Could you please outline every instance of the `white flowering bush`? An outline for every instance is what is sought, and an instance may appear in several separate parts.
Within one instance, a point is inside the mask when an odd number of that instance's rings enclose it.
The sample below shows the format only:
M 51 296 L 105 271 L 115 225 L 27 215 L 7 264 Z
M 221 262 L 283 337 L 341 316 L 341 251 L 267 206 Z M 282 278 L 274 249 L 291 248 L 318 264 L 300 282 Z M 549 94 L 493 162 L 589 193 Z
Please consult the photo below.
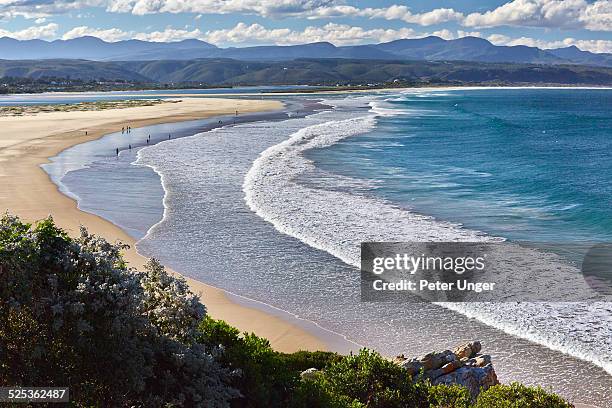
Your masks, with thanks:
M 80 237 L 73 239 L 55 225 L 50 217 L 34 226 L 21 222 L 18 218 L 7 215 L 0 219 L 0 386 L 70 386 L 71 401 L 80 406 L 184 406 L 223 407 L 240 394 L 229 385 L 232 373 L 218 363 L 217 350 L 197 342 L 197 327 L 207 311 L 183 280 L 169 275 L 157 261 L 151 259 L 143 272 L 128 268 L 121 255 L 124 245 L 111 243 L 82 229 Z

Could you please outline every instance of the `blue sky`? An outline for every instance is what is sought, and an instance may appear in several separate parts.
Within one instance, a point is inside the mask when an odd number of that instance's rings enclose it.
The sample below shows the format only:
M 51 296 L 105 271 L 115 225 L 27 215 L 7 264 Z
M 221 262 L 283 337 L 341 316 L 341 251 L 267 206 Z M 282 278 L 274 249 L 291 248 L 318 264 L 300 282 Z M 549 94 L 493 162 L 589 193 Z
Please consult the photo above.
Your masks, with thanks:
M 496 44 L 512 45 L 521 44 L 550 49 L 572 45 L 595 52 L 612 52 L 612 0 L 495 0 L 415 1 L 371 0 L 357 1 L 341 0 L 58 0 L 0 0 L 0 35 L 21 39 L 68 39 L 91 34 L 110 42 L 133 38 L 155 41 L 176 41 L 189 38 L 197 38 L 221 46 L 243 46 L 263 44 L 294 44 L 321 41 L 327 41 L 340 45 L 372 43 L 434 35 L 449 39 L 470 35 L 482 37 Z

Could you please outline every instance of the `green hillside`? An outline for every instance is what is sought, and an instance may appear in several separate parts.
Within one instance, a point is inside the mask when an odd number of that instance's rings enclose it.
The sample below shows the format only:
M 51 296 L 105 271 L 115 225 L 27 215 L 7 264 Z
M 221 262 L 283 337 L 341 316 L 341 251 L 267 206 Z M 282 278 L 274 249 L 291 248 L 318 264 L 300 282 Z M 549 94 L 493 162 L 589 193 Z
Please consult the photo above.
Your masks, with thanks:
M 101 62 L 82 60 L 72 60 L 16 61 L 0 60 L 0 77 L 35 78 L 66 78 L 86 80 L 118 80 L 142 83 L 171 84 L 194 84 L 198 86 L 261 85 L 297 84 L 314 85 L 359 85 L 392 83 L 413 84 L 454 84 L 459 85 L 482 84 L 486 85 L 513 84 L 612 85 L 612 68 L 574 65 L 551 65 L 465 62 L 459 61 L 426 62 L 422 61 L 396 61 L 337 59 L 302 59 L 280 62 L 257 62 L 226 59 L 200 59 L 187 61 L 180 60 Z

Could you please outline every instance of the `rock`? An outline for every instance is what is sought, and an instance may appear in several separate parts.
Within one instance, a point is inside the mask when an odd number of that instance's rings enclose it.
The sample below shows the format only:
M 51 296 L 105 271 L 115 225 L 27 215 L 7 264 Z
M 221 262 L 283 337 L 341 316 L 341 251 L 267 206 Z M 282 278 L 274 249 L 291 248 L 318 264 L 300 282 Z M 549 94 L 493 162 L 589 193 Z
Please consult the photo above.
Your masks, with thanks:
M 452 361 L 457 360 L 457 356 L 449 350 L 444 351 L 439 353 L 430 353 L 423 357 L 420 361 L 426 371 L 428 370 L 437 369 L 441 367 L 447 363 Z
M 319 370 L 315 368 L 310 368 L 300 373 L 300 376 L 302 380 L 309 380 L 315 378 Z
M 432 352 L 421 358 L 407 359 L 403 354 L 396 357 L 393 361 L 404 369 L 415 379 L 422 370 L 425 378 L 430 380 L 435 384 L 458 384 L 466 387 L 474 400 L 481 390 L 485 390 L 491 386 L 499 383 L 491 362 L 491 356 L 478 354 L 482 349 L 480 341 L 475 341 L 460 345 L 452 351 Z
M 448 374 L 440 376 L 433 380 L 433 384 L 448 384 L 446 385 L 457 384 L 466 387 L 470 393 L 473 399 L 475 399 L 481 391 L 499 383 L 495 372 L 492 365 L 490 364 L 483 367 L 462 367 Z
M 448 363 L 439 369 L 444 373 L 442 374 L 447 374 L 456 370 L 462 367 L 466 364 L 462 361 L 460 360 L 455 360 Z
M 467 366 L 474 367 L 483 367 L 489 364 L 491 364 L 491 356 L 489 355 L 480 355 L 466 361 L 465 365 Z
M 446 364 L 440 368 L 433 370 L 431 370 L 425 373 L 426 377 L 433 380 L 443 375 L 448 374 L 463 366 L 465 363 L 460 360 L 455 360 Z
M 400 354 L 402 355 L 397 355 L 392 361 L 397 364 L 400 365 L 407 359 L 404 354 Z
M 480 341 L 476 341 L 463 344 L 454 349 L 453 352 L 457 357 L 459 359 L 468 359 L 473 357 L 480 352 L 482 347 Z
M 423 364 L 419 361 L 415 359 L 407 360 L 407 359 L 397 364 L 399 365 L 403 368 L 408 371 L 409 375 L 413 377 L 418 374 L 421 369 L 423 368 Z

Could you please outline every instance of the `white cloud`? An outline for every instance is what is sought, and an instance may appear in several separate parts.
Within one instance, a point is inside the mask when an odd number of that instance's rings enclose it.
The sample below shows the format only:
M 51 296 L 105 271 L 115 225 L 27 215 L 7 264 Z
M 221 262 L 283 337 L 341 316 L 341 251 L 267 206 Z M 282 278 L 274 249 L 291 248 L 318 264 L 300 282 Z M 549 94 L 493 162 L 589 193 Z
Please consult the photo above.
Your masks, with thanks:
M 218 45 L 231 44 L 248 42 L 253 43 L 271 43 L 278 44 L 284 41 L 290 41 L 288 37 L 296 34 L 289 29 L 284 28 L 280 29 L 268 29 L 259 24 L 254 24 L 248 25 L 241 22 L 231 29 L 224 29 L 207 31 L 203 39 L 208 42 Z
M 362 9 L 352 6 L 345 5 L 336 0 L 201 0 L 197 1 L 175 0 L 111 0 L 107 6 L 109 11 L 116 12 L 127 12 L 139 15 L 158 13 L 177 13 L 222 14 L 233 13 L 254 14 L 266 17 L 302 17 L 310 19 L 320 19 L 338 17 L 354 17 L 381 18 L 389 20 L 401 20 L 406 22 L 425 26 L 463 19 L 463 14 L 447 8 L 436 9 L 428 12 L 413 14 L 407 6 L 401 5 L 392 5 L 386 8 L 366 8 Z
M 445 8 L 435 9 L 429 12 L 413 14 L 407 6 L 401 5 L 394 5 L 384 8 L 369 8 L 361 9 L 353 6 L 339 5 L 340 6 L 326 7 L 319 8 L 306 13 L 305 17 L 311 19 L 341 17 L 364 17 L 373 19 L 378 18 L 389 20 L 401 20 L 405 22 L 425 26 L 439 24 L 451 21 L 459 21 L 463 19 L 463 14 L 452 9 Z
M 285 28 L 277 29 L 269 29 L 259 24 L 252 24 L 238 23 L 234 28 L 208 31 L 200 39 L 219 45 L 242 43 L 255 43 L 285 45 L 327 41 L 339 45 L 347 45 L 376 42 L 384 42 L 402 38 L 413 37 L 415 33 L 411 28 L 403 28 L 398 30 L 390 29 L 370 29 L 342 24 L 329 23 L 321 27 L 315 26 L 310 26 L 301 31 L 296 31 Z
M 584 0 L 513 0 L 485 13 L 471 13 L 463 21 L 463 26 L 475 27 L 519 26 L 528 27 L 541 27 L 573 29 L 584 28 L 591 30 L 612 31 L 612 3 L 608 0 L 598 0 L 591 5 Z
M 473 37 L 482 37 L 481 33 L 477 31 L 471 32 L 461 30 L 453 31 L 446 29 L 435 31 L 429 35 L 437 36 L 444 39 L 449 40 L 470 36 Z
M 444 23 L 451 21 L 458 21 L 463 19 L 463 14 L 447 8 L 435 9 L 429 12 L 413 14 L 406 6 L 393 5 L 385 9 L 386 8 L 375 9 L 367 8 L 361 11 L 360 15 L 372 18 L 383 18 L 389 20 L 401 20 L 410 23 L 426 26 Z
M 612 53 L 612 41 L 608 40 L 581 40 L 569 37 L 564 39 L 559 40 L 549 41 L 527 37 L 513 38 L 505 35 L 493 34 L 485 38 L 495 45 L 509 45 L 507 46 L 523 45 L 545 49 L 549 49 L 562 48 L 571 46 L 575 46 L 582 50 L 598 53 Z
M 204 39 L 204 34 L 198 29 L 191 30 L 179 29 L 175 29 L 169 27 L 162 31 L 155 31 L 147 33 L 139 33 L 134 36 L 134 38 L 141 40 L 159 42 L 167 42 L 178 41 L 186 39 Z
M 2 29 L 0 29 L 0 37 L 8 37 L 20 40 L 43 39 L 50 39 L 55 37 L 59 26 L 54 23 L 50 23 L 46 25 L 42 25 L 33 26 L 17 31 L 13 31 L 13 32 Z
M 171 13 L 179 13 L 183 12 L 207 14 L 223 14 L 232 13 L 255 14 L 265 17 L 284 16 L 297 16 L 309 11 L 330 6 L 338 2 L 334 0 L 200 0 L 196 1 L 180 0 L 110 0 L 107 7 L 110 12 L 130 12 L 137 15 L 166 12 Z
M 435 36 L 442 38 L 446 40 L 449 40 L 457 38 L 456 34 L 452 31 L 447 29 L 441 29 L 443 30 L 438 30 L 431 33 L 434 37 Z
M 484 12 L 476 12 L 466 15 L 451 8 L 440 8 L 419 12 L 412 12 L 410 8 L 402 4 L 394 4 L 387 7 L 373 7 L 361 8 L 346 4 L 346 0 L 0 0 L 0 18 L 5 20 L 19 16 L 27 18 L 42 18 L 61 13 L 65 13 L 89 7 L 105 7 L 108 12 L 142 15 L 157 13 L 193 13 L 198 15 L 240 13 L 272 18 L 295 17 L 314 19 L 328 19 L 336 17 L 356 17 L 403 21 L 410 24 L 426 26 L 455 22 L 466 27 L 491 27 L 506 26 L 575 29 L 585 29 L 593 31 L 612 31 L 612 0 L 511 0 L 500 6 Z
M 5 18 L 23 17 L 27 19 L 34 19 L 48 17 L 57 14 L 62 14 L 88 7 L 93 7 L 104 6 L 108 0 L 30 0 L 26 1 L 20 0 L 0 0 L 0 14 Z
M 571 38 L 566 38 L 564 41 L 565 46 L 574 45 L 582 50 L 589 51 L 597 53 L 612 53 L 612 40 L 578 40 Z
M 117 28 L 103 29 L 99 29 L 91 28 L 87 26 L 80 26 L 74 28 L 63 34 L 62 39 L 66 40 L 86 36 L 93 36 L 101 39 L 108 42 L 115 42 L 129 38 L 134 34 L 131 32 L 126 32 L 122 30 Z
M 612 31 L 612 1 L 608 0 L 598 0 L 585 8 L 580 17 L 580 19 L 584 24 L 586 29 L 597 31 Z
M 412 29 L 404 28 L 396 30 L 390 29 L 365 29 L 361 27 L 339 24 L 329 23 L 322 27 L 312 26 L 307 27 L 303 30 L 292 30 L 288 28 L 267 28 L 259 24 L 246 24 L 241 22 L 229 29 L 211 30 L 204 32 L 197 28 L 192 30 L 168 27 L 161 31 L 144 32 L 138 33 L 126 32 L 116 28 L 108 29 L 97 29 L 84 26 L 76 27 L 66 33 L 61 37 L 65 39 L 74 38 L 87 35 L 101 38 L 107 41 L 115 41 L 128 38 L 159 42 L 179 41 L 186 39 L 198 39 L 219 45 L 246 44 L 266 44 L 289 45 L 323 41 L 331 42 L 337 45 L 346 45 L 392 41 L 396 39 L 421 36 Z

